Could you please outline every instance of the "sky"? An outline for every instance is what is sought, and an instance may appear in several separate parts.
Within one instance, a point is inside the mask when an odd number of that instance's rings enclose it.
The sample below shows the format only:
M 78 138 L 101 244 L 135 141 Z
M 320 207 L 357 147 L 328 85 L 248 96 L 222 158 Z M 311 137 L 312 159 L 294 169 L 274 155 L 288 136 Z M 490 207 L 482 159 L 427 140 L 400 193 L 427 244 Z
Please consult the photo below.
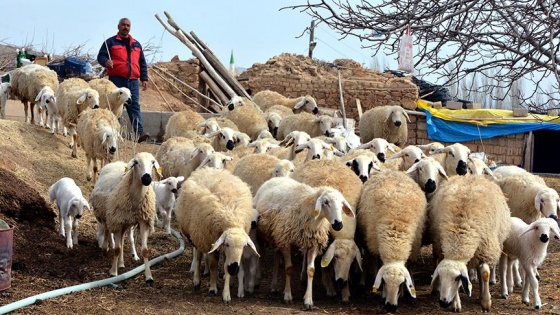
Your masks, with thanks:
M 0 22 L 0 41 L 15 45 L 33 44 L 39 51 L 43 47 L 54 48 L 55 53 L 63 53 L 67 48 L 85 44 L 85 52 L 95 56 L 105 38 L 116 35 L 118 20 L 123 17 L 128 17 L 131 21 L 131 35 L 143 44 L 149 41 L 154 44 L 161 47 L 161 53 L 148 60 L 147 62 L 168 61 L 177 54 L 181 60 L 192 59 L 191 51 L 172 35 L 167 32 L 155 17 L 156 13 L 166 22 L 164 11 L 168 12 L 183 30 L 195 32 L 227 67 L 233 50 L 236 66 L 246 68 L 256 63 L 264 63 L 269 59 L 284 52 L 307 55 L 309 38 L 307 33 L 296 39 L 310 23 L 311 19 L 307 14 L 294 10 L 278 10 L 285 6 L 299 3 L 292 0 L 215 0 L 195 1 L 189 0 L 131 1 L 127 0 L 115 1 L 21 0 L 2 0 L 2 8 L 4 13 Z M 371 62 L 372 49 L 361 49 L 359 41 L 355 39 L 339 40 L 340 36 L 321 23 L 316 29 L 315 34 L 317 45 L 313 53 L 314 58 L 329 61 L 339 58 L 350 58 L 369 68 Z M 385 57 L 387 63 L 396 65 L 394 57 Z

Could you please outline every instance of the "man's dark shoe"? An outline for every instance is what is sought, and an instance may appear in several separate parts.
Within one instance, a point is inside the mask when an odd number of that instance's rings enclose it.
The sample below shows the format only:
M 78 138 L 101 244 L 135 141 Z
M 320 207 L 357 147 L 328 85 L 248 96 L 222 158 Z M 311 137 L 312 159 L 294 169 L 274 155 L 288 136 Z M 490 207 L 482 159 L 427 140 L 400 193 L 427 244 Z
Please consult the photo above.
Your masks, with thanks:
M 142 133 L 139 137 L 137 142 L 139 143 L 144 142 L 148 140 L 149 140 L 150 136 L 148 133 Z

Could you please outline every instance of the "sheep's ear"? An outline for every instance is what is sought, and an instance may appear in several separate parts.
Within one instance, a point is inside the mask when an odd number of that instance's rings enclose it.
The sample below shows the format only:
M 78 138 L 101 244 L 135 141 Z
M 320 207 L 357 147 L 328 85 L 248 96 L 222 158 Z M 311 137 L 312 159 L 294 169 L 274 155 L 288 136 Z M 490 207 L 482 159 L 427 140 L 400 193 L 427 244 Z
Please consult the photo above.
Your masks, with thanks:
M 299 109 L 305 105 L 306 101 L 305 97 L 301 97 L 301 99 L 296 103 L 294 105 L 293 109 Z
M 210 160 L 210 156 L 211 155 L 205 157 L 205 158 L 197 168 L 197 169 L 201 169 L 202 168 L 207 164 L 208 164 Z
M 388 158 L 391 159 L 395 159 L 403 157 L 404 159 L 403 155 L 403 151 L 401 151 L 395 154 Z
M 410 174 L 409 175 L 415 172 L 416 170 L 417 172 L 418 164 L 419 163 L 414 163 L 406 172 L 406 174 Z
M 178 177 L 177 178 L 177 182 L 180 183 L 184 181 L 185 177 L 184 176 L 180 176 Z
M 163 178 L 162 171 L 162 169 L 158 162 L 159 161 L 154 160 L 154 162 L 153 166 L 155 169 L 157 173 L 160 178 Z
M 91 213 L 91 209 L 89 204 L 84 198 L 83 201 L 86 209 Z
M 355 217 L 355 214 L 350 205 L 346 200 L 344 200 L 342 205 L 342 209 L 343 213 L 347 215 L 348 217 L 353 218 Z
M 107 132 L 106 131 L 103 135 L 102 140 L 102 144 L 105 143 L 105 142 L 109 136 L 109 133 Z
M 464 274 L 464 272 L 463 272 L 458 276 L 461 282 L 463 289 L 464 289 L 466 294 L 470 297 L 472 292 L 472 285 L 470 281 L 469 282 L 468 274 Z
M 220 130 L 218 130 L 204 135 L 207 136 L 205 137 L 211 138 L 219 134 L 220 132 Z
M 388 108 L 385 113 L 385 120 L 383 121 L 387 121 L 389 119 L 393 112 L 392 108 Z
M 536 195 L 534 199 L 534 206 L 536 210 L 540 213 L 541 211 L 541 195 L 540 193 Z
M 324 255 L 322 256 L 321 263 L 321 267 L 324 268 L 328 266 L 331 262 L 334 256 L 335 252 L 335 248 L 334 243 L 331 243 Z
M 368 149 L 372 146 L 371 145 L 368 141 L 368 143 L 365 143 L 360 145 L 355 148 L 356 149 Z
M 487 166 L 486 165 L 483 169 L 483 174 L 486 174 L 490 176 L 495 180 L 498 180 L 497 177 L 494 176 L 494 174 L 491 169 Z
M 438 171 L 439 174 L 446 180 L 448 180 L 448 177 L 445 171 L 441 165 L 441 164 L 438 163 L 437 167 Z
M 429 284 L 433 287 L 435 283 L 437 283 L 438 278 L 439 276 L 438 272 L 438 268 L 436 267 L 432 276 L 431 284 Z
M 345 162 L 346 166 L 352 167 L 353 165 L 354 160 L 355 159 L 351 160 Z
M 551 232 L 556 240 L 560 240 L 560 230 L 557 223 L 555 221 L 555 223 L 551 225 Z M 552 220 L 554 220 L 553 218 Z
M 246 245 L 255 256 L 260 257 L 260 254 L 258 253 L 255 245 L 251 239 L 252 238 L 248 238 L 247 240 L 247 244 Z
M 303 144 L 301 144 L 297 145 L 296 150 L 295 148 L 295 153 L 297 154 L 304 150 L 307 146 L 307 143 Z
M 138 163 L 134 158 L 132 159 L 131 159 L 125 168 L 125 171 L 132 169 L 134 166 L 138 164 Z
M 410 119 L 406 111 L 406 110 L 403 109 L 402 112 L 403 114 L 406 118 L 409 123 L 411 123 Z
M 83 92 L 85 93 L 82 93 L 78 99 L 77 98 L 76 104 L 79 105 L 83 104 L 85 101 L 87 97 L 87 93 Z
M 397 153 L 397 149 L 401 149 L 399 147 L 392 143 L 389 143 L 388 147 L 389 151 L 394 152 L 392 153 Z
M 284 140 L 283 140 L 278 144 L 281 146 L 286 146 L 286 147 L 292 144 L 293 144 L 294 140 L 292 135 L 290 134 L 286 136 Z
M 357 247 L 356 256 L 355 258 L 360 270 L 363 272 L 362 263 L 362 258 L 360 249 L 356 246 Z
M 320 214 L 322 210 L 323 204 L 323 199 L 324 198 L 320 197 L 316 200 L 316 202 L 314 210 L 313 215 L 315 219 L 319 218 Z
M 223 243 L 225 239 L 225 235 L 223 232 L 222 234 L 214 244 L 212 244 L 212 249 L 207 253 L 210 254 L 219 248 Z
M 200 123 L 196 126 L 200 128 L 204 127 L 204 129 L 207 125 L 207 121 L 204 121 Z
M 408 291 L 413 298 L 416 298 L 416 293 L 414 285 L 409 272 L 406 268 L 405 279 L 405 285 Z
M 528 233 L 535 229 L 535 226 L 532 224 L 531 224 L 517 237 L 521 237 L 527 233 Z
M 40 100 L 43 94 L 43 88 L 36 97 L 34 101 L 37 102 Z
M 321 121 L 321 117 L 316 117 L 312 119 L 312 122 L 315 123 L 320 123 Z
M 379 270 L 376 276 L 373 287 L 372 292 L 375 293 L 382 289 L 383 281 L 383 275 L 385 270 L 385 266 L 382 266 Z

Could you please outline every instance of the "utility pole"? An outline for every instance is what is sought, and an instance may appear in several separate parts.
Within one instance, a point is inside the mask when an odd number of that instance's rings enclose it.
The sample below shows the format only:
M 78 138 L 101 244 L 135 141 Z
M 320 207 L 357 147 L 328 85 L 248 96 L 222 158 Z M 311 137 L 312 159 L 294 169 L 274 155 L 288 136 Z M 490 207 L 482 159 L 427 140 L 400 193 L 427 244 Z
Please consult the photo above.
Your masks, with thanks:
M 313 51 L 317 43 L 315 42 L 314 37 L 315 20 L 312 20 L 311 23 L 310 28 L 309 47 L 309 51 L 308 55 L 312 60 Z

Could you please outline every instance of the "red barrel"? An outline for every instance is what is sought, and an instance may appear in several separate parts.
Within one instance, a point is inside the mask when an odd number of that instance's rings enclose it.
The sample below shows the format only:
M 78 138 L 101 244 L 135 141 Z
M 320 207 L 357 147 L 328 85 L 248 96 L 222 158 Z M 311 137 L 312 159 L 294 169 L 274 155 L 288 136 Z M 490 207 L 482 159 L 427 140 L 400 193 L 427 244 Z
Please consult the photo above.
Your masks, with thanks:
M 13 227 L 7 229 L 0 229 L 0 291 L 6 290 L 11 287 L 11 272 L 13 249 Z

